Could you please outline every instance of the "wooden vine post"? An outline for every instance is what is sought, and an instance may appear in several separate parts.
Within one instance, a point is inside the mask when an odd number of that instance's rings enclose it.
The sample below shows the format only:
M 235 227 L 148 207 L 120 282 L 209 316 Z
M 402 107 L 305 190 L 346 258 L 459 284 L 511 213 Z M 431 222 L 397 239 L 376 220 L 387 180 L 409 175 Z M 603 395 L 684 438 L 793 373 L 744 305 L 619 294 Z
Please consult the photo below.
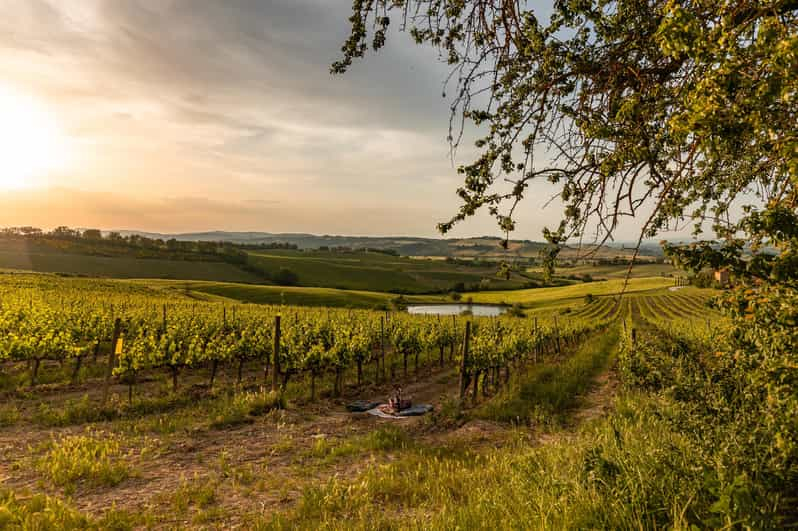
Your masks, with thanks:
M 452 315 L 453 327 L 452 341 L 450 347 L 450 363 L 453 359 L 457 341 L 456 342 L 457 336 L 457 330 L 456 315 Z
M 280 371 L 279 357 L 281 333 L 281 316 L 276 314 L 275 318 L 273 339 L 274 337 L 273 350 L 273 363 L 272 384 L 271 391 L 276 391 L 278 384 L 278 378 Z
M 557 318 L 555 314 L 554 319 L 555 336 L 556 342 L 556 350 L 558 355 L 561 354 L 561 350 L 560 335 Z
M 385 323 L 385 317 L 381 315 L 380 322 L 380 360 L 378 360 L 378 365 L 382 365 L 379 372 L 379 380 L 381 381 L 385 379 L 385 339 L 384 335 Z
M 460 365 L 459 398 L 461 406 L 464 400 L 469 381 L 467 371 L 469 354 L 468 350 L 469 346 L 471 329 L 471 321 L 466 321 L 463 349 L 463 353 Z
M 111 348 L 110 348 L 104 384 L 102 401 L 104 405 L 107 401 L 109 393 L 110 382 L 115 362 L 115 354 L 121 330 L 121 318 L 116 318 L 114 322 L 114 328 L 112 336 Z

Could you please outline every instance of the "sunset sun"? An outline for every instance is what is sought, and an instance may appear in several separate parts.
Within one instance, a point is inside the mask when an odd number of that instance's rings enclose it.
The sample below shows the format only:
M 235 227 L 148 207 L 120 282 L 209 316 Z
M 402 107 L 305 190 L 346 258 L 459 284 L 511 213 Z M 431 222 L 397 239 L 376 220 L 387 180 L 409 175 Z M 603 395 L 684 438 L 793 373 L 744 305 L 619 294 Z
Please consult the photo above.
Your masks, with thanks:
M 0 146 L 2 146 L 2 156 L 0 160 L 0 190 L 19 189 L 29 187 L 48 172 L 59 168 L 63 165 L 66 153 L 65 141 L 54 115 L 41 103 L 30 97 L 0 86 Z

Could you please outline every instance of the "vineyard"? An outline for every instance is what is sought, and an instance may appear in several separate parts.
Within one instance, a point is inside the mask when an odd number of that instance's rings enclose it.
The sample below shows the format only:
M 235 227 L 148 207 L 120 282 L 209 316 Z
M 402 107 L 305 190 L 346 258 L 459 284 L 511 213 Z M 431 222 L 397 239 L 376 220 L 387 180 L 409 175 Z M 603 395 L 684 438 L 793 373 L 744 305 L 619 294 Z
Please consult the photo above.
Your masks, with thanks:
M 491 444 L 512 451 L 515 425 L 561 430 L 580 407 L 595 401 L 604 409 L 612 380 L 601 383 L 613 364 L 630 378 L 651 379 L 639 363 L 626 362 L 623 353 L 640 349 L 650 337 L 665 335 L 707 347 L 722 320 L 707 304 L 711 294 L 688 286 L 672 291 L 646 279 L 653 289 L 637 288 L 623 297 L 602 293 L 575 298 L 573 288 L 565 288 L 560 300 L 547 288 L 546 303 L 495 317 L 410 315 L 406 312 L 204 301 L 176 291 L 154 288 L 143 283 L 7 273 L 0 276 L 0 422 L 0 444 L 6 464 L 0 471 L 5 485 L 25 493 L 35 480 L 54 504 L 67 492 L 82 512 L 69 513 L 85 526 L 158 527 L 171 524 L 166 515 L 177 506 L 181 525 L 237 525 L 254 518 L 266 527 L 320 526 L 319 514 L 282 513 L 277 506 L 261 510 L 240 498 L 271 504 L 275 490 L 304 508 L 319 480 L 332 492 L 349 484 L 335 475 L 343 469 L 359 474 L 362 465 L 391 454 L 403 460 L 432 451 L 465 452 L 478 461 L 481 432 L 462 432 L 458 426 L 491 421 Z M 348 400 L 384 398 L 395 385 L 436 405 L 434 414 L 399 426 L 376 424 L 344 412 Z M 25 503 L 0 487 L 0 505 Z M 157 494 L 141 496 L 142 484 Z M 87 464 L 98 456 L 102 469 Z M 62 479 L 64 465 L 73 473 Z M 213 462 L 225 461 L 221 473 Z M 206 482 L 214 492 L 203 494 Z
M 208 373 L 208 387 L 215 386 L 219 367 L 235 367 L 235 385 L 242 385 L 245 369 L 259 367 L 263 385 L 284 390 L 292 380 L 307 381 L 311 400 L 316 398 L 316 380 L 325 375 L 334 378 L 334 396 L 340 396 L 344 377 L 354 372 L 357 386 L 363 385 L 366 367 L 374 384 L 400 377 L 405 381 L 425 364 L 443 366 L 456 363 L 475 384 L 481 375 L 517 364 L 532 355 L 559 351 L 563 344 L 573 344 L 614 317 L 613 313 L 543 323 L 533 320 L 475 318 L 470 333 L 471 348 L 463 350 L 464 319 L 359 310 L 319 309 L 284 306 L 231 305 L 175 300 L 155 296 L 144 289 L 120 289 L 118 284 L 99 285 L 84 281 L 62 281 L 61 287 L 29 277 L 6 282 L 0 295 L 0 360 L 5 364 L 25 364 L 29 385 L 36 386 L 42 364 L 72 365 L 72 384 L 78 383 L 84 363 L 107 363 L 106 386 L 111 378 L 127 384 L 132 402 L 135 383 L 140 374 L 161 370 L 169 373 L 173 392 L 178 392 L 180 375 L 192 370 Z

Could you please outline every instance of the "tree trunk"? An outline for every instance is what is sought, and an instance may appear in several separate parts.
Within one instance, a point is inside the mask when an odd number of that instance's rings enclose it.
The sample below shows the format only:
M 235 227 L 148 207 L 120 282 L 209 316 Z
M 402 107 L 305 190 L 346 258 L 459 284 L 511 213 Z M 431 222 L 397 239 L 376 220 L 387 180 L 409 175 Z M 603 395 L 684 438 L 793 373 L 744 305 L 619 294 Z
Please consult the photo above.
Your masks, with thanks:
M 407 357 L 407 353 L 403 352 L 403 368 L 404 377 L 406 380 L 408 376 Z
M 316 371 L 311 371 L 311 400 L 315 402 L 316 396 Z
M 417 352 L 415 353 L 414 362 L 414 371 L 417 377 L 418 374 L 419 366 L 419 353 Z
M 237 385 L 241 385 L 242 384 L 243 376 L 244 358 L 240 358 L 239 361 L 237 373 Z M 268 373 L 264 374 L 264 379 L 266 379 L 268 375 Z
M 363 369 L 362 366 L 362 359 L 358 358 L 357 361 L 357 384 L 358 388 L 360 388 L 362 384 Z
M 81 369 L 83 356 L 81 355 L 77 356 L 76 360 L 75 365 L 71 379 L 72 384 L 77 384 L 80 370 Z
M 93 352 L 93 363 L 95 363 L 96 365 L 98 355 L 99 355 L 100 346 L 100 342 L 101 341 L 97 340 Z
M 444 345 L 440 345 L 440 349 L 439 364 L 442 369 L 444 366 Z
M 218 365 L 218 360 L 213 358 L 212 363 L 210 379 L 210 387 L 213 388 L 217 371 Z
M 41 361 L 41 359 L 39 358 L 35 358 L 33 363 L 33 367 L 31 377 L 31 386 L 36 386 L 37 384 L 38 373 Z
M 380 348 L 381 368 L 379 380 L 384 380 L 386 372 L 385 369 L 385 351 L 384 328 L 385 321 L 384 317 L 381 317 L 380 322 Z M 380 362 L 378 361 L 378 367 Z M 393 373 L 392 376 L 393 379 Z
M 477 403 L 477 399 L 479 386 L 479 380 L 481 375 L 482 375 L 481 371 L 477 371 L 474 377 L 472 399 L 472 403 L 475 404 Z M 485 387 L 484 376 L 483 378 L 483 393 Z
M 468 363 L 470 332 L 471 321 L 466 321 L 465 338 L 463 346 L 463 355 L 460 362 L 459 389 L 459 399 L 460 405 L 463 405 L 470 378 L 468 372 L 467 374 Z
M 283 374 L 283 379 L 280 391 L 281 396 L 283 395 L 287 388 L 288 383 L 290 378 L 290 374 L 291 374 L 289 370 L 286 370 Z
M 281 334 L 281 316 L 275 316 L 274 331 L 273 358 L 274 356 L 272 387 L 272 391 L 275 391 L 277 384 L 277 379 L 280 372 L 280 358 L 279 358 Z
M 172 365 L 174 366 L 170 366 L 171 373 L 172 377 L 172 392 L 176 394 L 178 387 L 178 370 L 177 366 Z

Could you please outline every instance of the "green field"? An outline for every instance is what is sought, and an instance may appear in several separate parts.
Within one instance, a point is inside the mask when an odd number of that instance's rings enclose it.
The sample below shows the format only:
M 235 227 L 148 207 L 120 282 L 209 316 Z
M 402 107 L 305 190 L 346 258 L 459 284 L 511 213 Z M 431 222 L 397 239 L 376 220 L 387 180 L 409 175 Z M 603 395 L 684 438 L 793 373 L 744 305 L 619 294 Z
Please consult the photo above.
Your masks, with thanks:
M 578 276 L 589 275 L 596 279 L 600 279 L 625 278 L 628 272 L 628 265 L 624 264 L 616 265 L 588 265 L 566 266 L 558 266 L 556 272 L 557 276 L 565 276 L 574 275 Z M 684 272 L 676 269 L 670 264 L 643 263 L 635 264 L 631 272 L 631 277 L 673 276 L 684 275 Z M 531 273 L 541 273 L 541 268 L 529 268 L 527 271 Z
M 447 292 L 459 284 L 469 287 L 479 286 L 483 289 L 513 289 L 521 287 L 531 280 L 514 272 L 509 281 L 496 276 L 498 266 L 477 267 L 451 264 L 443 260 L 414 259 L 373 252 L 271 250 L 251 252 L 249 256 L 249 270 L 233 263 L 210 259 L 175 259 L 155 257 L 137 258 L 135 249 L 104 248 L 98 245 L 95 254 L 80 252 L 84 247 L 74 246 L 62 249 L 55 245 L 62 242 L 41 242 L 0 239 L 0 269 L 10 269 L 48 273 L 55 273 L 104 278 L 140 278 L 213 281 L 267 285 L 273 283 L 269 278 L 282 269 L 288 269 L 297 276 L 296 286 L 397 293 L 424 293 Z
M 137 258 L 133 256 L 124 256 L 114 257 L 67 253 L 42 246 L 31 245 L 27 242 L 0 240 L 0 268 L 49 273 L 61 273 L 93 277 L 112 278 L 155 278 L 197 280 L 214 280 L 234 282 L 264 282 L 260 277 L 242 270 L 235 265 L 219 261 L 174 260 L 154 258 Z
M 364 308 L 383 307 L 395 299 L 398 295 L 374 291 L 303 287 L 264 286 L 221 282 L 186 281 L 143 279 L 128 281 L 173 293 L 177 296 L 189 295 L 197 298 L 216 297 L 245 303 Z M 470 300 L 475 303 L 498 304 L 519 304 L 525 308 L 536 309 L 550 306 L 555 307 L 581 302 L 588 293 L 597 297 L 616 295 L 620 293 L 624 283 L 622 278 L 557 287 L 537 288 L 521 290 L 475 292 L 464 293 L 460 302 Z M 631 294 L 660 289 L 673 285 L 673 280 L 659 277 L 630 279 L 625 292 Z M 403 295 L 408 304 L 454 302 L 446 295 Z
M 276 305 L 280 304 L 304 306 L 321 306 L 363 308 L 373 308 L 387 306 L 397 295 L 378 292 L 354 290 L 344 290 L 328 288 L 300 287 L 266 286 L 219 282 L 183 281 L 141 279 L 130 282 L 173 293 L 177 296 L 188 296 L 201 299 L 218 297 L 226 300 L 247 303 Z M 416 303 L 429 302 L 433 303 L 446 300 L 443 296 L 429 295 L 407 295 L 403 297 L 408 301 Z
M 250 252 L 251 263 L 267 271 L 276 271 L 283 267 L 298 274 L 298 284 L 304 286 L 373 291 L 419 293 L 450 290 L 457 283 L 468 285 L 482 284 L 488 289 L 513 289 L 521 286 L 529 280 L 514 273 L 509 282 L 496 277 L 497 266 L 485 267 L 474 267 L 450 264 L 441 260 L 414 259 L 373 252 L 289 251 L 288 249 Z
M 504 291 L 466 293 L 465 297 L 470 297 L 474 302 L 496 304 L 504 303 L 511 304 L 519 304 L 529 308 L 535 308 L 551 304 L 564 304 L 581 299 L 588 294 L 598 296 L 620 294 L 624 286 L 624 279 L 615 279 L 611 280 L 591 282 L 559 287 Z M 673 285 L 673 279 L 658 277 L 650 277 L 648 278 L 636 278 L 630 279 L 625 291 L 629 293 L 659 289 Z

